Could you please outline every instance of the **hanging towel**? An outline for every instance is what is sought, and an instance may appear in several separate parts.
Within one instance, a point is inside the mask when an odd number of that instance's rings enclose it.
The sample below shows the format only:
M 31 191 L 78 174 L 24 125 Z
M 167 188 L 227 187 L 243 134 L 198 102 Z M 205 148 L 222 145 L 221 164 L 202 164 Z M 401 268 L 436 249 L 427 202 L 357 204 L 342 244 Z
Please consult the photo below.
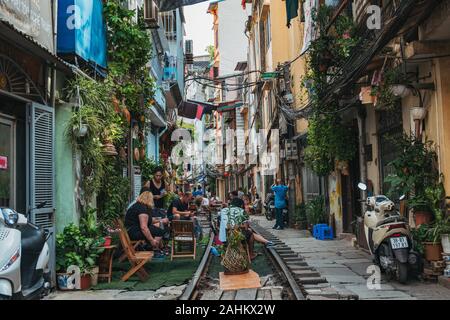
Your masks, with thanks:
M 291 25 L 290 21 L 296 17 L 298 16 L 299 2 L 299 0 L 285 0 L 286 4 L 287 22 L 287 27 L 289 28 Z

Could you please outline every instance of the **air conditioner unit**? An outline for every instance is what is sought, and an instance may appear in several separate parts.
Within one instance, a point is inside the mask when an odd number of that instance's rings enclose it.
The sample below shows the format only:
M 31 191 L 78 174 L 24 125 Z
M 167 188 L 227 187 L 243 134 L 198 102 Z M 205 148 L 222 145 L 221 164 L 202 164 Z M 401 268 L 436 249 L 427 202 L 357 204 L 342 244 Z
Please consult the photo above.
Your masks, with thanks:
M 144 0 L 144 21 L 148 27 L 152 29 L 156 29 L 159 28 L 159 10 L 154 0 Z

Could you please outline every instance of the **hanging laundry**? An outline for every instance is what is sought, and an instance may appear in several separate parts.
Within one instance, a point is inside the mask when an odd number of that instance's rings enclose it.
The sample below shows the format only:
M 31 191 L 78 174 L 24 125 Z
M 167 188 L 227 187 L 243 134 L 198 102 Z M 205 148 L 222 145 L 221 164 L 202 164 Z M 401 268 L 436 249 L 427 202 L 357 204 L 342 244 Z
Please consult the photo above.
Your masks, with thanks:
M 285 0 L 286 4 L 287 22 L 287 27 L 289 28 L 291 25 L 290 21 L 296 17 L 298 16 L 299 4 L 299 0 Z

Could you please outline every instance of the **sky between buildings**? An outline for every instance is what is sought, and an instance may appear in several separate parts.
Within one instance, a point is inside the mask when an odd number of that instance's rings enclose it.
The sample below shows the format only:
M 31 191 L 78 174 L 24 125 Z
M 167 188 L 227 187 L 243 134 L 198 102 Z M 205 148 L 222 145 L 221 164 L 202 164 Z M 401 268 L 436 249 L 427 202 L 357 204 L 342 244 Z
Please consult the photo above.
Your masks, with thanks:
M 213 29 L 213 16 L 207 13 L 207 9 L 209 5 L 209 1 L 204 2 L 193 5 L 184 7 L 184 11 L 186 20 L 185 30 L 186 28 L 186 40 L 193 39 L 194 54 L 195 56 L 208 54 L 205 50 L 208 45 L 212 45 L 214 41 L 212 27 Z

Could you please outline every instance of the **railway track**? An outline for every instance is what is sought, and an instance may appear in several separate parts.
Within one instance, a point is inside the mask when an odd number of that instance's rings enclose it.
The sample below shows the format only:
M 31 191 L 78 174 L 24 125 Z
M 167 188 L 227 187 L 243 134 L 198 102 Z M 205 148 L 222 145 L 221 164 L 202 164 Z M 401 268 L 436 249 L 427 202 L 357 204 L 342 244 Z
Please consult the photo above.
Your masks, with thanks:
M 192 279 L 179 299 L 182 300 L 196 300 L 200 298 L 202 300 L 287 300 L 339 300 L 343 299 L 347 300 L 358 299 L 354 294 L 343 294 L 332 288 L 325 278 L 313 267 L 309 266 L 302 256 L 295 252 L 283 242 L 275 236 L 257 224 L 252 223 L 253 230 L 274 243 L 273 247 L 265 248 L 265 255 L 274 272 L 272 279 L 266 277 L 262 277 L 262 288 L 258 289 L 244 289 L 233 291 L 223 291 L 218 288 L 218 283 L 217 279 L 211 279 L 207 276 L 208 268 L 211 262 L 211 256 L 210 251 L 213 240 L 213 233 L 211 232 L 209 242 L 199 266 Z

